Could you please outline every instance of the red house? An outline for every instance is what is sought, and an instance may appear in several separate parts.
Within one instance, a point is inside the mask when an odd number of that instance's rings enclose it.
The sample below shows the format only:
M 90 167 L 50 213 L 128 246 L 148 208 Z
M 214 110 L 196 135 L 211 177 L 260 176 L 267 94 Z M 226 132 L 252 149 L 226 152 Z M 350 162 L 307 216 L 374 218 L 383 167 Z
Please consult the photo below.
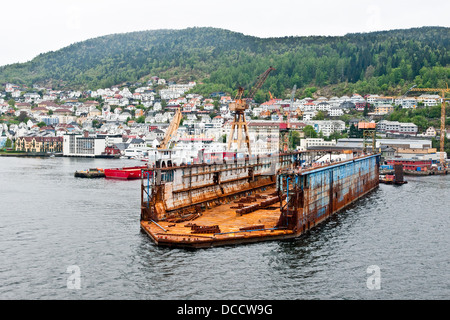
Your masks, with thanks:
M 120 149 L 115 145 L 111 145 L 113 146 L 107 146 L 105 149 L 105 154 L 110 155 L 116 155 L 120 154 Z

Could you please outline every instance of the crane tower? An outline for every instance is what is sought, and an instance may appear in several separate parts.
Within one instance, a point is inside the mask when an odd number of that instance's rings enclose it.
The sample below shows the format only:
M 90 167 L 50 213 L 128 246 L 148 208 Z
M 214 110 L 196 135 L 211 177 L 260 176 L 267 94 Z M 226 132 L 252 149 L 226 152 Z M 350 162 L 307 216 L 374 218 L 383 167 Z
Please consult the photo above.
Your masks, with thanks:
M 248 110 L 248 101 L 251 101 L 257 91 L 263 84 L 271 71 L 276 70 L 270 66 L 265 72 L 258 77 L 255 85 L 250 91 L 247 98 L 243 98 L 244 88 L 239 87 L 238 92 L 233 103 L 230 103 L 230 111 L 234 112 L 234 117 L 231 128 L 231 132 L 228 141 L 228 148 L 230 151 L 232 143 L 237 143 L 237 149 L 239 150 L 243 142 L 247 145 L 248 153 L 251 156 L 251 149 L 248 128 L 244 113 L 247 108 Z M 235 132 L 237 133 L 237 137 L 235 137 Z
M 446 166 L 446 162 L 444 156 L 444 145 L 446 132 L 445 125 L 446 116 L 445 115 L 445 93 L 450 93 L 450 90 L 447 84 L 447 88 L 441 89 L 443 88 L 420 88 L 412 87 L 409 91 L 435 92 L 440 92 L 441 94 L 441 112 L 440 139 L 440 163 L 442 168 L 444 169 L 448 166 Z

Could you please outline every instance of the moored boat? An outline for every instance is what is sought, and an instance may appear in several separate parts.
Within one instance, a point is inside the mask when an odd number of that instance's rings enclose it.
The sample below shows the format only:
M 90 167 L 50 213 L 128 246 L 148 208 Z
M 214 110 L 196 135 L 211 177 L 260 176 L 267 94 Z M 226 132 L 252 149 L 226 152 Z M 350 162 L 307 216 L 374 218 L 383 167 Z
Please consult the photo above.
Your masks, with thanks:
M 395 175 L 391 175 L 387 174 L 388 175 L 380 175 L 379 180 L 380 183 L 389 184 L 393 184 L 400 185 L 408 183 L 407 181 L 403 180 L 397 180 L 395 177 Z
M 140 179 L 141 177 L 141 173 L 142 169 L 148 169 L 148 167 L 146 166 L 136 166 L 132 167 L 114 168 L 104 169 L 105 176 L 106 178 L 115 179 L 129 180 L 134 179 Z
M 101 178 L 105 177 L 105 174 L 103 169 L 101 168 L 91 168 L 87 170 L 77 171 L 74 174 L 75 177 L 88 178 Z

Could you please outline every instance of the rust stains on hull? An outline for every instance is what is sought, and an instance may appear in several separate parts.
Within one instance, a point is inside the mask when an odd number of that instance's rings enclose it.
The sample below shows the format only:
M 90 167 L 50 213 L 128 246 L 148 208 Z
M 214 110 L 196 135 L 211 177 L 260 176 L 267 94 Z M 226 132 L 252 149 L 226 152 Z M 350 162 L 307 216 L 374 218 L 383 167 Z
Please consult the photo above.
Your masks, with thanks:
M 195 201 L 190 200 L 182 205 L 171 206 L 174 202 L 164 201 L 160 190 L 153 191 L 150 197 L 145 198 L 145 190 L 142 194 L 141 227 L 158 246 L 201 248 L 294 238 L 299 236 L 337 212 L 343 209 L 378 186 L 378 176 L 379 155 L 373 155 L 359 158 L 332 165 L 306 170 L 293 167 L 287 167 L 279 171 L 277 175 L 253 177 L 250 182 L 246 176 L 246 183 L 236 185 L 232 182 L 227 186 L 221 183 L 228 191 L 214 196 L 208 193 L 203 197 L 195 197 Z M 211 186 L 205 186 L 203 190 L 208 191 Z

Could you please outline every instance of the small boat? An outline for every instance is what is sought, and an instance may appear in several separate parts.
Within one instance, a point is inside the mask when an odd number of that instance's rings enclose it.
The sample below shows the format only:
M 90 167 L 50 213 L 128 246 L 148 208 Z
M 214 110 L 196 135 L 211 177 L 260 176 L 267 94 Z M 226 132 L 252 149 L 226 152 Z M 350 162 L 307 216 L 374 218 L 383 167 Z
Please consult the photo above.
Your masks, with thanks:
M 389 184 L 393 184 L 400 185 L 405 184 L 408 182 L 402 179 L 400 180 L 395 178 L 395 175 L 380 175 L 379 180 L 380 183 Z
M 148 169 L 148 167 L 146 166 L 134 166 L 134 167 L 112 168 L 108 169 L 104 169 L 105 176 L 106 178 L 115 179 L 129 180 L 134 179 L 140 179 L 141 177 L 141 173 L 142 169 Z
M 88 178 L 101 178 L 105 177 L 105 174 L 103 169 L 99 168 L 89 168 L 91 169 L 80 171 L 76 171 L 74 174 L 75 177 Z

